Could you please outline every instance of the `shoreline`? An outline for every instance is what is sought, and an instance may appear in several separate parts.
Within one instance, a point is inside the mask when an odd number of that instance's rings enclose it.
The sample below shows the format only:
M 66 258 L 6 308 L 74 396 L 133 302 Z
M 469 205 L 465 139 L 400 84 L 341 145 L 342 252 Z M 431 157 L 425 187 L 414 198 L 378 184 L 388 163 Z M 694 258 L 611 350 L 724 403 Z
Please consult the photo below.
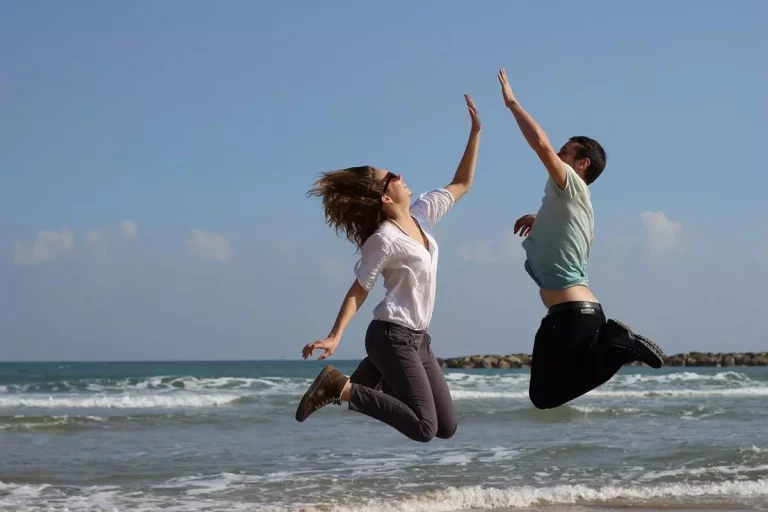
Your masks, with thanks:
M 743 352 L 721 353 L 688 352 L 671 355 L 664 357 L 664 366 L 679 367 L 723 367 L 768 366 L 768 352 Z M 456 369 L 485 368 L 499 368 L 503 369 L 514 368 L 529 368 L 532 360 L 531 354 L 514 354 L 502 355 L 496 354 L 460 356 L 456 357 L 437 358 L 438 362 L 442 368 Z M 639 362 L 633 362 L 626 366 L 644 366 Z

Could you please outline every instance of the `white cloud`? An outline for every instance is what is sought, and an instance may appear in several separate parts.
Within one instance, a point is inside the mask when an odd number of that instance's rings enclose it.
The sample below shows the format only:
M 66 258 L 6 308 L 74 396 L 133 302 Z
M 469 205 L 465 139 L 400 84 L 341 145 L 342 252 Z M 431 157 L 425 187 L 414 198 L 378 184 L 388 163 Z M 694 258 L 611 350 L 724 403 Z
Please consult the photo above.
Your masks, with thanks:
M 138 234 L 138 228 L 134 222 L 126 220 L 122 220 L 120 224 L 120 228 L 122 232 L 125 236 L 129 238 L 135 238 Z
M 86 240 L 89 242 L 96 242 L 103 239 L 104 235 L 101 229 L 91 229 L 86 236 Z
M 646 245 L 651 255 L 659 255 L 670 251 L 679 248 L 682 243 L 684 234 L 681 222 L 677 221 L 670 221 L 663 212 L 659 211 L 654 212 L 646 211 L 641 214 L 641 218 L 644 228 Z
M 204 259 L 227 263 L 233 258 L 233 251 L 227 238 L 223 235 L 218 233 L 199 230 L 193 230 L 190 235 L 187 241 L 188 248 L 197 256 Z
M 21 241 L 13 241 L 14 261 L 18 264 L 34 264 L 49 260 L 53 260 L 60 254 L 71 251 L 74 246 L 74 238 L 72 232 L 68 229 L 64 229 L 60 232 L 48 231 L 38 231 L 35 241 L 31 245 Z

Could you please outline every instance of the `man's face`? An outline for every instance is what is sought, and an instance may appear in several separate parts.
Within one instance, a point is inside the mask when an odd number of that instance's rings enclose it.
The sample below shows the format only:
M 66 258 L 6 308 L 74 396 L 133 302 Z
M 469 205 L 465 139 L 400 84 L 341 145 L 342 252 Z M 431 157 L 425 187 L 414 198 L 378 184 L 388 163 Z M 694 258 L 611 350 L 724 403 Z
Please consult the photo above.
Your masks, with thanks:
M 576 159 L 576 155 L 579 148 L 579 144 L 570 140 L 563 146 L 558 153 L 559 158 L 575 170 L 579 175 L 583 177 L 583 174 L 589 166 L 589 159 L 586 158 Z

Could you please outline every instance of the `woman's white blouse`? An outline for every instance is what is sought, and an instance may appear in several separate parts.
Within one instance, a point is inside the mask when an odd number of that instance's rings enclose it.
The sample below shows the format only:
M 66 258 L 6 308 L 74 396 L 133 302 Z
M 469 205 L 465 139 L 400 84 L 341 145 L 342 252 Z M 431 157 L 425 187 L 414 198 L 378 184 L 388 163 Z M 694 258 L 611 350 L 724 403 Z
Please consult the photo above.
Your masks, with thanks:
M 366 240 L 361 251 L 361 257 L 355 267 L 355 274 L 361 285 L 369 292 L 374 286 L 379 274 L 383 275 L 386 296 L 373 310 L 374 318 L 398 324 L 414 330 L 426 330 L 431 320 L 435 301 L 438 258 L 438 246 L 431 230 L 455 203 L 451 193 L 443 187 L 423 194 L 410 206 L 410 213 L 422 229 L 429 243 L 429 250 L 405 233 L 397 224 L 390 220 L 382 222 L 377 231 Z

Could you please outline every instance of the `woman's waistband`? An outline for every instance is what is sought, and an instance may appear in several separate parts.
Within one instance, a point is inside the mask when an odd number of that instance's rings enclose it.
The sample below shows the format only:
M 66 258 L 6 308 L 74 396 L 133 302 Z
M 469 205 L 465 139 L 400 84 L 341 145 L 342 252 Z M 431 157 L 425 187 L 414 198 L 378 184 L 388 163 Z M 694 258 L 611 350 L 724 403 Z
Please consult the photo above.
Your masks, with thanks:
M 421 335 L 426 334 L 427 330 L 425 329 L 420 330 L 416 330 L 406 326 L 390 321 L 377 319 L 373 319 L 371 323 L 377 323 L 386 325 L 400 329 L 402 329 L 417 335 Z

